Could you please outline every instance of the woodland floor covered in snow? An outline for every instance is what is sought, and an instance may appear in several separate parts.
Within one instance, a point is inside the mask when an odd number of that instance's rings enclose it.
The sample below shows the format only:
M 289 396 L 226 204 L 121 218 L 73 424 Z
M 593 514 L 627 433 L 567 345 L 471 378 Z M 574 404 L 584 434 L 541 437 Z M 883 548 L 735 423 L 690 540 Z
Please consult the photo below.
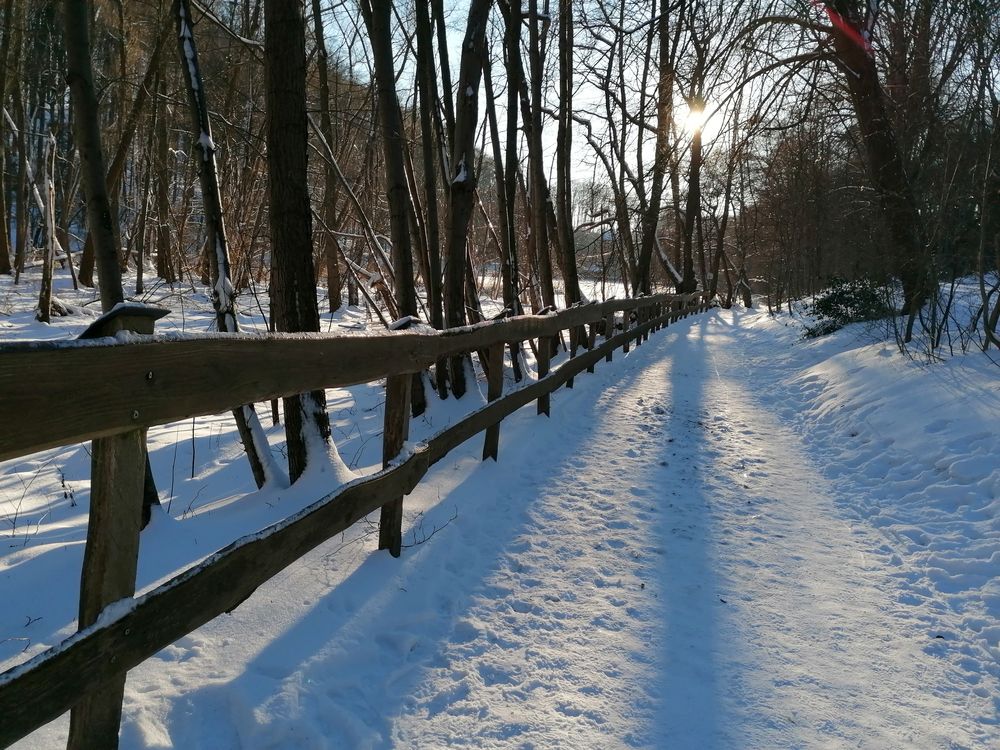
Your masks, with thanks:
M 128 674 L 122 733 L 122 748 L 530 747 L 535 748 L 992 748 L 1000 742 L 1000 367 L 980 352 L 927 367 L 904 357 L 858 325 L 810 342 L 791 316 L 720 309 L 676 323 L 553 395 L 549 420 L 526 407 L 501 424 L 500 463 L 480 462 L 480 438 L 449 454 L 405 502 L 403 557 L 377 553 L 371 525 L 360 524 L 283 571 L 238 608 L 164 650 Z M 87 508 L 89 456 L 81 446 L 0 463 L 0 510 L 5 525 L 0 553 L 0 668 L 17 664 L 73 633 Z M 141 540 L 139 583 L 144 590 L 233 540 L 282 518 L 329 491 L 330 474 L 314 469 L 292 488 L 268 487 L 256 493 L 229 415 L 153 429 L 149 446 L 164 505 Z M 339 451 L 349 467 L 365 474 L 380 463 L 381 392 L 368 386 L 328 393 Z M 438 402 L 411 427 L 413 441 L 432 434 L 483 400 L 476 392 L 459 402 Z M 14 745 L 19 748 L 54 747 L 65 740 L 65 716 Z M 11 313 L 0 317 L 0 337 L 39 335 Z M 362 326 L 360 311 L 347 311 L 335 325 Z M 281 426 L 268 430 L 276 454 L 282 450 Z M 67 406 L 83 394 L 53 394 Z

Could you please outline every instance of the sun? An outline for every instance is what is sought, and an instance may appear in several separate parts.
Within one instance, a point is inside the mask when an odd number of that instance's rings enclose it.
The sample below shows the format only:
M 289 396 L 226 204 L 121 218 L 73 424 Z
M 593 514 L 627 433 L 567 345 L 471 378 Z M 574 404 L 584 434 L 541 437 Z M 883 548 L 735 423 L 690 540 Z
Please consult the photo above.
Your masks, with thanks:
M 697 104 L 688 106 L 683 116 L 682 124 L 685 132 L 692 136 L 701 131 L 702 131 L 708 119 L 708 114 L 705 109 L 704 105 Z

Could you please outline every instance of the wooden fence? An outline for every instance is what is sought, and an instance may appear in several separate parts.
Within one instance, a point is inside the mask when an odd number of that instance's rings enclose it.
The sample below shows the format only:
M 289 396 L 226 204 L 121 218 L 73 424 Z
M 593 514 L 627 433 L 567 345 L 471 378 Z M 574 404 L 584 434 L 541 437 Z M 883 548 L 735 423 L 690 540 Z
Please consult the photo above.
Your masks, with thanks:
M 90 517 L 81 600 L 92 599 L 93 621 L 57 646 L 0 675 L 0 747 L 5 747 L 72 708 L 69 747 L 116 747 L 125 673 L 155 653 L 247 599 L 259 586 L 311 550 L 382 506 L 382 523 L 397 548 L 401 529 L 401 498 L 412 491 L 431 466 L 468 439 L 485 430 L 484 458 L 497 458 L 501 419 L 537 399 L 539 412 L 548 413 L 548 394 L 603 358 L 610 362 L 615 349 L 641 343 L 669 322 L 709 308 L 707 294 L 658 295 L 586 305 L 538 316 L 523 316 L 438 332 L 387 332 L 372 336 L 304 334 L 174 336 L 121 336 L 88 341 L 2 344 L 0 353 L 0 460 L 92 439 L 106 445 L 113 459 L 94 463 L 92 482 L 111 489 L 110 519 Z M 394 461 L 374 475 L 348 483 L 303 510 L 259 532 L 237 540 L 148 593 L 134 598 L 135 562 L 123 564 L 124 573 L 108 569 L 108 535 L 133 535 L 138 548 L 138 523 L 123 529 L 119 518 L 136 518 L 143 497 L 135 466 L 144 460 L 145 428 L 191 417 L 220 413 L 238 406 L 318 389 L 352 385 L 387 378 L 387 387 L 445 357 L 485 352 L 489 403 Z M 502 396 L 503 347 L 530 339 L 539 340 L 539 379 Z M 567 329 L 584 347 L 549 374 L 549 341 Z M 52 394 L 64 392 L 70 383 L 80 398 L 53 419 Z M 405 435 L 409 409 L 386 410 L 386 430 Z M 105 580 L 117 576 L 119 592 Z

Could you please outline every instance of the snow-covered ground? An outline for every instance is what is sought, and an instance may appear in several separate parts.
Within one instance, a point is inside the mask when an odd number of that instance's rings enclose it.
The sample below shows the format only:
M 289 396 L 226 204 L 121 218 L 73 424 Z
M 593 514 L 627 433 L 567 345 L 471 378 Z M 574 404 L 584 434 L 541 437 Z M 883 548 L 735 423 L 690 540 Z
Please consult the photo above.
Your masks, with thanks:
M 563 748 L 994 748 L 1000 742 L 1000 368 L 981 353 L 922 367 L 853 326 L 823 339 L 805 342 L 794 319 L 741 309 L 718 310 L 682 321 L 553 395 L 550 420 L 527 407 L 502 423 L 499 464 L 480 462 L 481 442 L 475 438 L 439 463 L 406 502 L 404 553 L 399 561 L 375 552 L 371 526 L 363 524 L 311 553 L 260 589 L 243 605 L 159 653 L 128 675 L 122 748 L 556 747 Z M 0 504 L 7 542 L 0 550 L 0 669 L 15 664 L 72 633 L 87 500 L 88 455 L 81 446 L 0 463 Z M 329 490 L 329 478 L 314 471 L 292 489 L 269 488 L 254 494 L 229 416 L 167 426 L 151 432 L 152 463 L 166 504 L 141 541 L 140 584 L 145 589 L 237 537 L 277 520 Z M 363 387 L 329 392 L 339 451 L 351 467 L 366 472 L 378 464 L 381 405 L 377 388 Z M 482 400 L 475 392 L 460 403 L 439 403 L 413 426 L 414 439 L 431 434 Z M 65 716 L 14 746 L 22 748 L 58 747 L 68 729 Z M 33 335 L 36 328 L 13 312 L 0 320 L 0 335 Z M 361 326 L 363 314 L 350 310 L 330 325 Z M 187 326 L 206 325 L 204 304 L 186 314 Z M 280 427 L 269 430 L 275 452 L 282 450 Z

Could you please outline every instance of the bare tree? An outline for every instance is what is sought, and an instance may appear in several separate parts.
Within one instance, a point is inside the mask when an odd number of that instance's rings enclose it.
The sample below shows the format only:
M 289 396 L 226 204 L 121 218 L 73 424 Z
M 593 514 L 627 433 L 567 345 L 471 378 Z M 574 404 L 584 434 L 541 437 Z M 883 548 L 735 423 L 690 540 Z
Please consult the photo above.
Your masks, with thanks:
M 223 213 L 211 119 L 195 41 L 189 0 L 174 0 L 174 11 L 179 53 L 189 102 L 194 143 L 201 155 L 198 161 L 202 198 L 205 215 L 206 243 L 212 258 L 210 263 L 211 299 L 215 310 L 217 327 L 220 332 L 235 333 L 239 330 L 235 312 L 236 292 L 231 279 L 227 233 Z M 248 404 L 232 411 L 258 489 L 277 473 L 270 449 L 252 404 Z
M 306 106 L 306 65 L 303 0 L 264 0 L 268 171 L 272 262 L 270 291 L 271 309 L 276 331 L 319 331 L 319 321 L 312 247 L 312 217 L 308 186 L 307 157 L 308 124 Z M 301 476 L 309 460 L 309 446 L 328 445 L 330 430 L 324 391 L 283 398 L 290 478 L 293 482 Z

